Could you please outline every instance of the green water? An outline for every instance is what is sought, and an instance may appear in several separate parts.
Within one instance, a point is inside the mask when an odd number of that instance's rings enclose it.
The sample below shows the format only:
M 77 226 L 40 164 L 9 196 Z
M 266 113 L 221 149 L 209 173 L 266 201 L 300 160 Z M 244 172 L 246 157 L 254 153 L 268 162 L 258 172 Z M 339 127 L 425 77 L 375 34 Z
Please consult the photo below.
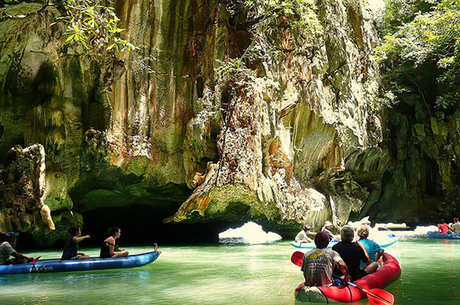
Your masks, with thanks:
M 289 261 L 294 249 L 287 240 L 270 245 L 206 246 L 160 247 L 162 253 L 157 261 L 141 268 L 86 272 L 24 275 L 0 275 L 0 304 L 171 304 L 248 304 L 296 304 L 293 295 L 293 290 L 302 280 L 300 269 Z M 402 267 L 402 277 L 386 289 L 395 296 L 396 304 L 457 304 L 460 299 L 460 240 L 455 241 L 432 240 L 425 238 L 401 240 L 386 250 L 400 259 Z M 29 253 L 49 258 L 60 256 L 60 251 Z M 129 248 L 132 253 L 141 253 L 152 249 L 144 247 Z M 97 256 L 98 249 L 80 249 L 88 254 Z M 353 304 L 367 304 L 366 300 Z

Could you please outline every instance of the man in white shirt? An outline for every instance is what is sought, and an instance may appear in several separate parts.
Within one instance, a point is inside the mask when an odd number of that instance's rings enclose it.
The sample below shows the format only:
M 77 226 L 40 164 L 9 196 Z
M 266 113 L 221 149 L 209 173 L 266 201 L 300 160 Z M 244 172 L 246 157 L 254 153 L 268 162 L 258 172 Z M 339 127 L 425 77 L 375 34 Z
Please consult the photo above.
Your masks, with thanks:
M 311 227 L 307 225 L 306 225 L 303 230 L 298 233 L 295 238 L 295 242 L 298 243 L 311 243 L 314 241 L 308 237 L 308 234 L 312 234 L 310 233 Z
M 12 245 L 14 245 L 16 241 L 16 237 L 20 234 L 19 233 L 9 232 L 6 235 L 5 240 L 0 246 L 0 265 L 22 264 L 23 263 L 33 261 L 34 257 L 28 257 L 18 252 L 14 249 Z M 12 260 L 9 256 L 13 256 Z

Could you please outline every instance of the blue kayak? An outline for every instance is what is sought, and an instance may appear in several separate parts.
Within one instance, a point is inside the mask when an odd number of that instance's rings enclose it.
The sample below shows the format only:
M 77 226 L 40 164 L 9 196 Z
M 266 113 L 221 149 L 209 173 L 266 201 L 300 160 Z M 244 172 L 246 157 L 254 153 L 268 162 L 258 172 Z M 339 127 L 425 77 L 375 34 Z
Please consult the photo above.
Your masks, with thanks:
M 439 233 L 439 234 L 435 232 L 427 232 L 428 237 L 432 238 L 445 239 L 460 239 L 460 234 L 443 234 Z
M 142 266 L 151 263 L 157 259 L 161 252 L 159 251 L 155 251 L 134 255 L 130 255 L 126 257 L 110 258 L 94 258 L 75 260 L 68 260 L 50 259 L 38 260 L 35 264 L 29 263 L 14 265 L 0 265 L 0 274 L 18 274 L 39 273 L 62 272 L 79 271 L 122 268 L 130 268 Z
M 373 241 L 377 242 L 382 248 L 388 247 L 392 245 L 397 242 L 397 237 L 393 234 L 389 234 L 383 238 L 378 238 Z M 291 242 L 291 245 L 297 248 L 301 248 L 310 249 L 316 248 L 316 246 L 314 242 L 310 243 L 305 243 Z M 337 245 L 337 241 L 333 241 L 328 244 L 328 248 L 332 248 L 336 243 Z

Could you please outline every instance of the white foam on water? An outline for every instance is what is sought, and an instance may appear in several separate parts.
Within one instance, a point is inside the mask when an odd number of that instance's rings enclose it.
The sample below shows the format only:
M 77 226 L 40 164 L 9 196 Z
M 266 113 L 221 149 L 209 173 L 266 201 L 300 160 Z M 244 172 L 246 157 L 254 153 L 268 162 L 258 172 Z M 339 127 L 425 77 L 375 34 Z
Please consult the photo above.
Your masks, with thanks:
M 241 243 L 254 244 L 269 243 L 277 241 L 283 239 L 279 234 L 272 232 L 265 232 L 260 225 L 253 222 L 248 222 L 239 228 L 235 229 L 229 229 L 219 234 L 219 243 Z

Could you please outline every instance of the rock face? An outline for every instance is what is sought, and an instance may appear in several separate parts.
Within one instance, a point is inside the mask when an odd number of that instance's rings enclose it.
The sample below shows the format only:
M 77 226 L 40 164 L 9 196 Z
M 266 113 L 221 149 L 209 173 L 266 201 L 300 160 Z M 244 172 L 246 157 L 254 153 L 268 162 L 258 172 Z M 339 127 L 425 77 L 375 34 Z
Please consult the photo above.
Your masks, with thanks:
M 44 204 L 43 200 L 45 188 L 45 152 L 42 145 L 36 144 L 24 149 L 20 146 L 16 146 L 9 151 L 7 157 L 7 165 L 6 169 L 0 171 L 0 232 L 4 233 L 15 230 L 24 231 L 33 231 L 36 225 L 41 227 L 45 227 L 50 230 L 54 230 L 55 226 L 51 217 L 50 208 Z
M 51 25 L 58 13 L 51 8 L 26 19 L 0 21 L 1 50 L 0 65 L 0 160 L 5 164 L 7 151 L 16 144 L 27 146 L 40 142 L 46 153 L 46 170 L 44 195 L 35 199 L 51 210 L 56 226 L 62 229 L 83 222 L 80 214 L 100 209 L 137 206 L 159 206 L 169 201 L 173 207 L 182 204 L 174 215 L 168 214 L 167 222 L 198 222 L 254 220 L 287 232 L 295 231 L 305 222 L 320 228 L 325 219 L 332 219 L 336 224 L 348 221 L 350 215 L 375 214 L 391 199 L 384 189 L 382 178 L 391 164 L 392 155 L 377 146 L 382 140 L 381 110 L 375 100 L 378 87 L 378 69 L 370 54 L 378 41 L 371 12 L 352 1 L 292 1 L 272 8 L 266 1 L 244 1 L 166 0 L 152 1 L 117 1 L 116 10 L 126 31 L 125 38 L 140 47 L 138 51 L 120 55 L 120 60 L 109 65 L 65 44 L 64 27 L 59 23 Z M 52 229 L 51 222 L 44 221 L 28 226 L 18 225 L 13 228 L 41 232 Z M 36 9 L 33 3 L 10 6 L 9 14 L 17 14 Z M 9 227 L 4 217 L 0 229 Z M 2 214 L 6 213 L 7 206 L 2 204 Z M 389 212 L 388 219 L 398 220 Z
M 203 99 L 205 105 L 215 105 L 216 94 L 223 105 L 220 133 L 217 138 L 218 161 L 209 164 L 204 171 L 205 179 L 169 221 L 196 221 L 237 218 L 245 214 L 262 222 L 267 220 L 286 225 L 305 222 L 319 226 L 328 218 L 338 222 L 346 222 L 351 212 L 359 213 L 367 200 L 366 192 L 345 169 L 345 150 L 359 151 L 373 146 L 381 140 L 381 127 L 376 105 L 372 101 L 378 87 L 378 76 L 376 64 L 368 57 L 377 42 L 370 13 L 358 6 L 347 6 L 339 1 L 334 3 L 318 1 L 297 7 L 300 20 L 296 22 L 287 12 L 280 12 L 281 18 L 268 18 L 251 29 L 252 39 L 246 50 L 260 54 L 260 62 L 254 63 L 247 59 L 242 61 L 247 70 L 234 68 L 231 62 L 222 68 L 232 72 L 232 76 L 218 74 L 225 86 L 219 88 L 211 87 Z M 252 11 L 254 18 L 264 15 L 264 7 Z M 300 29 L 296 24 L 302 24 L 305 28 Z M 210 109 L 204 108 L 204 112 L 209 113 Z

